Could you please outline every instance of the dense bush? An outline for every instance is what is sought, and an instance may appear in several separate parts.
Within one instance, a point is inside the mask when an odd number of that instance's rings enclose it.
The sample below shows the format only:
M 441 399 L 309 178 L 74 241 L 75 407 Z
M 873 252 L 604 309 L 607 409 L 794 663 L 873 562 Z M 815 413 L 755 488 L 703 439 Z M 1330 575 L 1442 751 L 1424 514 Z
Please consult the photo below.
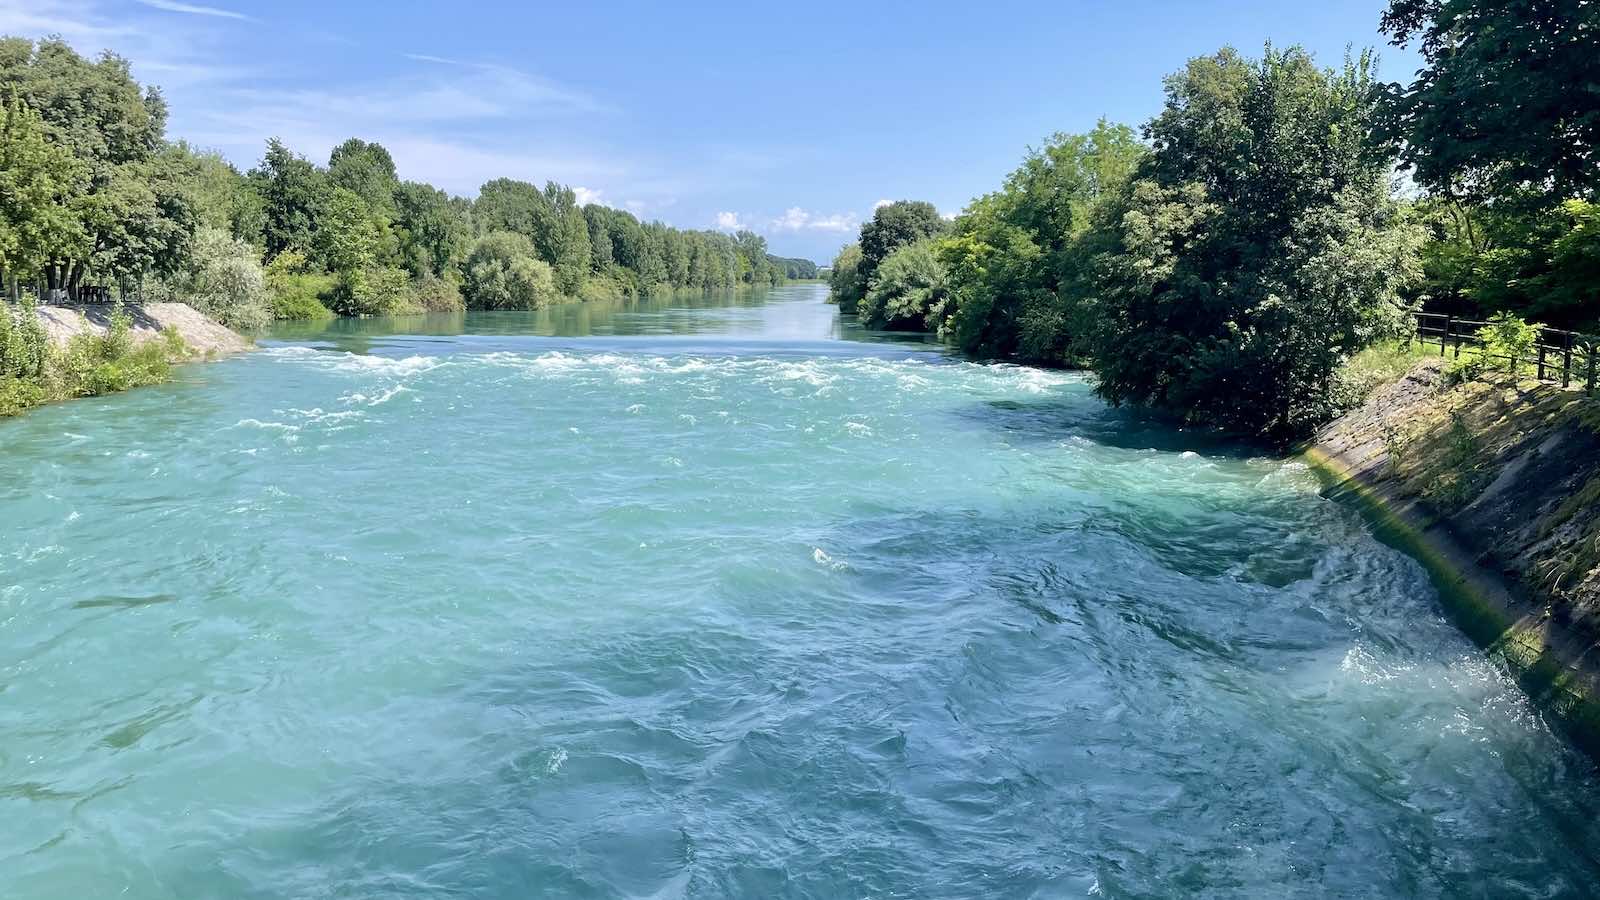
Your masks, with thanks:
M 14 305 L 0 301 L 0 378 L 37 378 L 43 370 L 49 349 L 48 337 L 31 301 L 25 301 Z
M 1349 63 L 1339 72 L 1319 70 L 1305 52 L 1291 48 L 1250 62 L 1230 51 L 1192 61 L 1186 70 L 1169 80 L 1166 108 L 1146 129 L 1154 147 L 1119 208 L 1110 216 L 1108 248 L 1096 257 L 1096 335 L 1093 348 L 1099 393 L 1112 402 L 1156 406 L 1189 421 L 1252 434 L 1283 438 L 1304 432 L 1338 411 L 1334 377 L 1345 359 L 1380 336 L 1397 332 L 1405 316 L 1398 293 L 1415 274 L 1420 231 L 1389 194 L 1387 156 L 1369 140 L 1375 95 L 1367 60 Z
M 936 329 L 945 318 L 949 296 L 943 267 L 934 253 L 934 241 L 926 239 L 894 249 L 880 265 L 873 283 L 858 305 L 857 316 L 866 328 L 882 330 L 926 331 Z
M 830 285 L 830 300 L 838 305 L 842 313 L 851 314 L 856 312 L 863 291 L 860 269 L 862 259 L 860 243 L 852 243 L 841 249 L 833 261 L 829 279 Z
M 454 281 L 428 274 L 413 280 L 410 289 L 409 305 L 422 312 L 451 312 L 463 310 L 465 306 L 460 289 Z
M 352 316 L 403 314 L 418 311 L 412 303 L 409 277 L 405 271 L 397 268 L 373 265 L 368 267 L 339 272 L 330 298 L 331 308 L 338 314 Z
M 308 269 L 308 264 L 303 254 L 291 251 L 279 254 L 265 269 L 265 280 L 274 318 L 284 320 L 318 320 L 330 318 L 335 314 L 324 304 L 324 298 L 331 298 L 338 282 L 334 276 Z
M 537 309 L 556 301 L 558 296 L 551 267 L 538 258 L 531 242 L 520 234 L 502 231 L 488 234 L 476 241 L 463 266 L 464 281 L 462 292 L 469 307 L 477 309 Z
M 254 247 L 216 228 L 202 226 L 197 230 L 189 266 L 173 282 L 171 290 L 175 298 L 235 329 L 258 329 L 267 325 L 273 317 L 265 277 Z
M 0 304 L 0 417 L 14 415 L 38 405 L 56 400 L 104 394 L 165 381 L 170 375 L 172 363 L 188 356 L 184 343 L 175 331 L 168 328 L 159 339 L 135 345 L 132 339 L 130 318 L 119 308 L 113 312 L 109 328 L 101 334 L 87 332 L 76 335 L 64 349 L 52 348 L 31 305 L 23 304 L 13 310 L 8 304 Z
M 1501 371 L 1515 375 L 1525 372 L 1532 364 L 1527 361 L 1535 352 L 1541 327 L 1528 323 L 1512 313 L 1499 313 L 1492 317 L 1489 324 L 1477 332 L 1478 343 L 1464 348 L 1448 367 L 1447 373 L 1454 381 L 1464 381 L 1479 377 L 1490 371 Z
M 1094 289 L 1091 260 L 1101 238 L 1094 230 L 1109 204 L 1119 197 L 1147 151 L 1129 127 L 1102 122 L 1089 134 L 1056 135 L 1040 149 L 1031 151 L 998 191 L 974 201 L 956 222 L 954 238 L 942 245 L 941 255 L 948 268 L 955 310 L 949 333 L 965 351 L 981 356 L 1014 358 L 1044 365 L 1082 365 L 1093 322 L 1090 310 Z

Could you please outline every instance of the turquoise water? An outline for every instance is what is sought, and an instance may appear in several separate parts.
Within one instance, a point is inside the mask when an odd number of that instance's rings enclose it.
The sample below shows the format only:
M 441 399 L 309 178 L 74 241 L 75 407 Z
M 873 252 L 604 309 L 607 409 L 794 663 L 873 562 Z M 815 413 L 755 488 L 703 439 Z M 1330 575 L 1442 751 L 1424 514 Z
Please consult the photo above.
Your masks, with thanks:
M 291 329 L 249 356 L 188 368 L 169 386 L 46 408 L 0 426 L 0 890 L 3 897 L 1577 897 L 1600 885 L 1600 778 L 1445 619 L 1419 566 L 1375 541 L 1352 512 L 1322 499 L 1305 469 L 1106 410 L 1077 375 L 958 362 L 924 345 L 863 341 L 806 284 L 735 302 L 666 303 Z

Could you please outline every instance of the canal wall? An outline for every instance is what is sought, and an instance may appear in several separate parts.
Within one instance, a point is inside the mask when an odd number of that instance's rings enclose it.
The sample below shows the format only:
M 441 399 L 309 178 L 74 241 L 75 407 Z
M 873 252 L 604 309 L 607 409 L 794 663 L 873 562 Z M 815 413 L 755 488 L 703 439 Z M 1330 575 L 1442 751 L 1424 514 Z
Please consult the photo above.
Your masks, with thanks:
M 1452 618 L 1496 659 L 1542 707 L 1550 711 L 1588 752 L 1600 759 L 1600 404 L 1576 391 L 1506 376 L 1451 385 L 1441 361 L 1428 361 L 1373 393 L 1363 406 L 1329 424 L 1300 449 L 1302 458 L 1324 478 L 1328 495 L 1361 508 L 1381 538 L 1415 556 L 1432 574 Z

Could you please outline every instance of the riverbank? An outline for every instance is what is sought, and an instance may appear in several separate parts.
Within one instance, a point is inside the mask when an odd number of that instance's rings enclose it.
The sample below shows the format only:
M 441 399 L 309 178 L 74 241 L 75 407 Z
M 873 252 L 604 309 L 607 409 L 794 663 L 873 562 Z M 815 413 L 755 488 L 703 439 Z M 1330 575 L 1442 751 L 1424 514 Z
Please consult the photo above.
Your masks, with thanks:
M 184 303 L 164 302 L 121 307 L 129 319 L 129 338 L 136 345 L 160 339 L 168 328 L 172 329 L 188 350 L 207 358 L 249 350 L 252 342 Z M 87 304 L 83 305 L 51 305 L 37 307 L 37 313 L 53 346 L 64 350 L 75 336 L 83 334 L 103 336 L 109 332 L 115 307 L 108 304 Z
M 114 393 L 169 380 L 174 365 L 249 350 L 252 342 L 182 303 L 161 303 L 127 307 L 82 305 L 38 307 L 30 320 L 25 307 L 0 306 L 0 418 L 16 415 L 35 407 L 63 400 Z
M 1382 538 L 1414 555 L 1433 575 L 1452 617 L 1476 641 L 1487 648 L 1530 695 L 1555 714 L 1589 753 L 1600 755 L 1600 471 L 1600 406 L 1580 393 L 1507 376 L 1448 386 L 1441 361 L 1424 362 L 1396 381 L 1374 392 L 1363 406 L 1330 423 L 1301 449 L 1305 460 L 1329 482 L 1329 494 L 1360 506 Z

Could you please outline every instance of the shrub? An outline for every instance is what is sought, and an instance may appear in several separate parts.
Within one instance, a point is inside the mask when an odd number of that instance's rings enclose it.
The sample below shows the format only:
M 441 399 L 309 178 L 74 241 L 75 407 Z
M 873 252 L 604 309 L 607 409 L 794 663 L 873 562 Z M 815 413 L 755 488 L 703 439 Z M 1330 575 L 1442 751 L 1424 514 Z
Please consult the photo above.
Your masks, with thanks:
M 295 251 L 282 252 L 266 266 L 264 274 L 273 316 L 277 319 L 290 320 L 300 319 L 315 320 L 331 318 L 334 313 L 324 305 L 323 298 L 332 295 L 337 282 L 335 276 L 311 270 L 303 254 Z
M 35 378 L 41 373 L 48 353 L 48 337 L 31 301 L 25 300 L 14 308 L 0 301 L 0 377 Z
M 402 269 L 389 267 L 374 266 L 339 273 L 331 297 L 333 310 L 341 314 L 356 316 L 398 314 L 412 311 L 408 276 Z
M 860 244 L 853 243 L 843 247 L 833 261 L 829 280 L 830 284 L 830 301 L 838 305 L 843 313 L 855 313 L 861 297 L 860 276 L 859 270 L 862 260 Z
M 1504 371 L 1516 376 L 1529 367 L 1527 360 L 1535 351 L 1541 327 L 1526 322 L 1512 313 L 1499 313 L 1492 317 L 1489 324 L 1478 331 L 1479 344 L 1468 349 L 1447 367 L 1447 375 L 1455 382 L 1475 379 L 1490 371 Z
M 469 307 L 479 309 L 536 309 L 554 302 L 558 296 L 551 267 L 537 257 L 531 242 L 521 235 L 504 231 L 487 234 L 476 242 L 463 265 L 464 282 L 462 292 Z
M 884 330 L 926 331 L 944 320 L 949 297 L 943 267 L 935 255 L 932 241 L 924 240 L 896 248 L 885 257 L 870 288 L 857 306 L 856 315 L 867 328 Z
M 415 280 L 411 286 L 411 305 L 427 312 L 452 312 L 464 309 L 464 302 L 460 289 L 453 281 L 437 277 L 429 273 Z
M 216 228 L 203 226 L 196 232 L 190 266 L 176 281 L 172 289 L 179 300 L 235 329 L 258 329 L 266 326 L 272 317 L 264 274 L 253 247 Z

